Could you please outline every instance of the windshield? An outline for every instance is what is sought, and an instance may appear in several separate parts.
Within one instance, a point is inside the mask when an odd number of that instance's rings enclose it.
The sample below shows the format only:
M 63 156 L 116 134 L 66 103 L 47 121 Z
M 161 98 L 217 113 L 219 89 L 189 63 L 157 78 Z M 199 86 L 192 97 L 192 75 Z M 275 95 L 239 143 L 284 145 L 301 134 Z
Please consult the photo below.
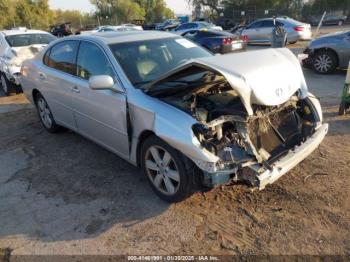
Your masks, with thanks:
M 57 38 L 49 34 L 20 34 L 18 35 L 11 35 L 6 37 L 6 39 L 8 43 L 11 47 L 17 47 L 28 46 L 38 44 L 48 44 Z
M 183 38 L 167 38 L 165 39 L 161 39 L 145 41 L 126 43 L 113 44 L 110 47 L 113 53 L 131 82 L 134 86 L 139 88 L 148 83 L 158 79 L 162 75 L 191 59 L 212 56 L 208 51 Z

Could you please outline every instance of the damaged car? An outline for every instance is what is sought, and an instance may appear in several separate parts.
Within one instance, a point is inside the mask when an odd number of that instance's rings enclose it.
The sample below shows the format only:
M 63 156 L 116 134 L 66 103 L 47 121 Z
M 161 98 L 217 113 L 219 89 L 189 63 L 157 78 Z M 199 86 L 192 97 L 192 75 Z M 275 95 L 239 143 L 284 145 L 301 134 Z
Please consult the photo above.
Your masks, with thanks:
M 320 104 L 317 98 L 308 92 L 307 86 L 298 59 L 287 49 L 270 49 L 219 56 L 215 56 L 188 40 L 172 34 L 159 32 L 126 32 L 122 33 L 103 33 L 90 36 L 75 36 L 52 43 L 34 59 L 26 61 L 22 68 L 21 82 L 26 96 L 36 105 L 41 123 L 50 132 L 57 132 L 62 127 L 68 128 L 90 139 L 135 165 L 140 167 L 156 193 L 163 199 L 170 202 L 182 201 L 200 186 L 213 187 L 233 181 L 242 181 L 255 188 L 262 189 L 274 182 L 303 160 L 318 147 L 328 132 L 328 124 L 324 123 Z
M 21 90 L 19 79 L 21 65 L 24 60 L 33 58 L 38 53 L 48 44 L 57 38 L 46 32 L 37 30 L 28 30 L 25 28 L 21 28 L 17 30 L 6 30 L 0 32 L 0 75 L 1 81 L 0 83 L 6 96 L 14 92 L 20 92 Z

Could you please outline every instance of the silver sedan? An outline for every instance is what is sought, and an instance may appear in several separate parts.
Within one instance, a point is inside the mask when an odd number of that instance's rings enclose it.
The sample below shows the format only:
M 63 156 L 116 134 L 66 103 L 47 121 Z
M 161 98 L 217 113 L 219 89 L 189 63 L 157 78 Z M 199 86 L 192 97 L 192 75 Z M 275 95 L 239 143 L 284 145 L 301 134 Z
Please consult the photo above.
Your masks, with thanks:
M 244 181 L 254 187 L 261 189 L 277 180 L 316 149 L 327 133 L 328 125 L 323 123 L 321 107 L 317 99 L 308 93 L 304 77 L 298 61 L 288 49 L 267 50 L 220 56 L 215 56 L 193 43 L 176 35 L 160 32 L 125 32 L 121 33 L 104 33 L 91 36 L 74 36 L 58 40 L 51 44 L 35 58 L 23 63 L 21 81 L 26 96 L 36 105 L 41 122 L 48 131 L 54 133 L 65 127 L 90 139 L 142 169 L 155 192 L 165 201 L 181 201 L 200 185 L 213 186 L 228 183 L 231 179 Z
M 271 43 L 272 33 L 275 26 L 272 18 L 268 18 L 264 19 L 260 19 L 255 21 L 250 24 L 242 31 L 241 35 L 248 37 L 248 43 Z M 290 18 L 276 18 L 276 25 L 282 27 L 286 31 L 287 35 L 287 43 L 294 43 L 300 40 L 309 40 L 312 38 L 311 25 L 300 22 Z

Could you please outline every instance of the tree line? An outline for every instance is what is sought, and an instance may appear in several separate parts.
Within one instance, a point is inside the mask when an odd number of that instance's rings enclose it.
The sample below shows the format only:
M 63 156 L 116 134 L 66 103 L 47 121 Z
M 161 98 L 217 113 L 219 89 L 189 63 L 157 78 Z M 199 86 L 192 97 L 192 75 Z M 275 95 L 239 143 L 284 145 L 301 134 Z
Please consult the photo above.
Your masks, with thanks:
M 95 7 L 95 12 L 89 14 L 74 10 L 62 11 L 64 10 L 53 10 L 49 7 L 48 0 L 0 0 L 0 29 L 7 29 L 15 27 L 23 27 L 47 30 L 53 25 L 70 22 L 74 28 L 80 28 L 89 25 L 109 24 L 114 25 L 139 21 L 139 23 L 147 23 L 160 22 L 164 19 L 174 17 L 173 11 L 166 7 L 164 0 L 90 0 Z

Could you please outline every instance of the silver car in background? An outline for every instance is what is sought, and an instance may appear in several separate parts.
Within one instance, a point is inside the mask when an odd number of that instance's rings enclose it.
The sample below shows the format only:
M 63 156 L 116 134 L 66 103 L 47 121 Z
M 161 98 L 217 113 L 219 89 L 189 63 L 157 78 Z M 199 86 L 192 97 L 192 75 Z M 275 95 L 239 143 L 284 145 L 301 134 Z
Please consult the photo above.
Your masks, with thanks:
M 314 151 L 324 138 L 328 130 L 328 125 L 323 123 L 322 111 L 318 100 L 308 92 L 304 77 L 298 61 L 288 49 L 273 49 L 220 56 L 215 56 L 188 40 L 173 34 L 147 31 L 140 32 L 106 33 L 87 36 L 74 36 L 56 41 L 35 58 L 24 63 L 21 80 L 26 96 L 36 105 L 41 122 L 49 132 L 57 132 L 62 125 L 92 140 L 143 170 L 155 192 L 165 201 L 179 201 L 185 198 L 200 185 L 213 186 L 227 183 L 232 179 L 244 181 L 260 189 L 274 182 Z
M 248 43 L 271 43 L 272 32 L 274 28 L 274 22 L 272 18 L 268 18 L 266 19 L 260 19 L 253 22 L 248 25 L 241 33 L 241 35 L 248 38 Z M 287 42 L 292 44 L 300 40 L 309 40 L 312 38 L 311 25 L 300 22 L 290 18 L 282 18 L 278 17 L 276 21 L 277 26 L 283 27 L 287 34 Z
M 317 72 L 322 74 L 326 74 L 334 72 L 338 68 L 344 69 L 348 68 L 350 59 L 350 31 L 343 31 L 325 35 L 311 41 L 305 51 L 303 52 L 309 56 L 303 61 L 303 66 L 309 67 L 313 69 Z

